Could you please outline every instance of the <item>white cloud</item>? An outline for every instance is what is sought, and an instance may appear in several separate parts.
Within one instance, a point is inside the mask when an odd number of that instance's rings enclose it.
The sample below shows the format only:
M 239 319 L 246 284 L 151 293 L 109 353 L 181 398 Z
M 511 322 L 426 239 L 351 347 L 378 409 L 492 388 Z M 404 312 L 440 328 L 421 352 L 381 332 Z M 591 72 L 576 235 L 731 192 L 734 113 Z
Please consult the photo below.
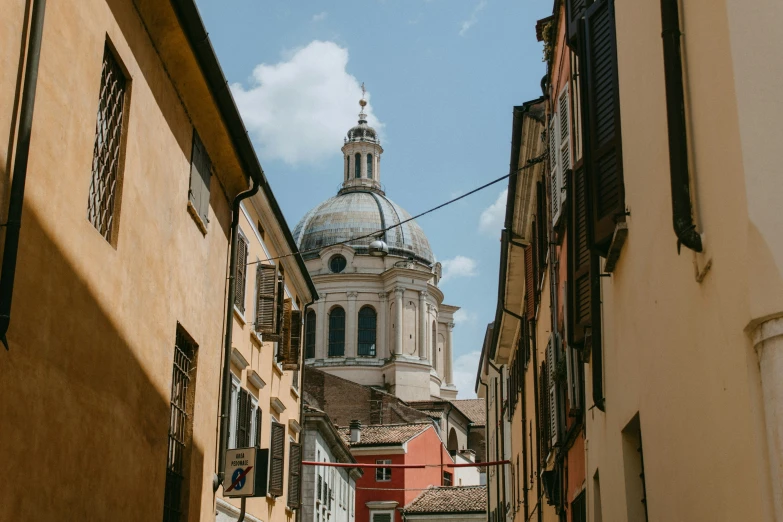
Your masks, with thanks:
M 474 351 L 461 355 L 454 361 L 453 370 L 454 383 L 459 391 L 458 396 L 459 399 L 467 399 L 476 397 L 475 388 L 476 379 L 481 352 L 479 351 Z
M 327 16 L 327 12 L 323 11 L 323 12 L 313 15 L 312 20 L 313 22 L 317 22 L 322 20 L 326 18 Z
M 483 10 L 486 6 L 487 2 L 486 0 L 481 0 L 476 6 L 467 20 L 463 21 L 459 33 L 460 36 L 464 36 L 470 28 L 478 22 L 478 16 L 479 12 Z
M 454 323 L 458 325 L 463 324 L 468 324 L 473 322 L 476 318 L 474 314 L 470 312 L 463 308 L 462 308 L 454 313 L 453 317 Z
M 477 275 L 477 261 L 462 255 L 457 255 L 456 257 L 442 261 L 443 273 L 441 280 L 441 282 L 445 282 L 447 279 L 463 277 L 472 277 Z
M 493 235 L 498 235 L 504 224 L 508 189 L 506 187 L 499 195 L 496 201 L 482 212 L 479 219 L 479 231 Z
M 316 40 L 304 47 L 286 54 L 285 60 L 273 65 L 261 64 L 254 69 L 250 85 L 246 88 L 238 83 L 232 85 L 232 90 L 247 128 L 257 142 L 261 159 L 280 159 L 290 164 L 315 163 L 339 152 L 346 132 L 356 124 L 361 94 L 360 82 L 346 71 L 349 55 L 348 50 L 333 42 Z M 372 107 L 369 103 L 365 110 L 370 125 L 381 131 L 383 126 L 373 114 Z

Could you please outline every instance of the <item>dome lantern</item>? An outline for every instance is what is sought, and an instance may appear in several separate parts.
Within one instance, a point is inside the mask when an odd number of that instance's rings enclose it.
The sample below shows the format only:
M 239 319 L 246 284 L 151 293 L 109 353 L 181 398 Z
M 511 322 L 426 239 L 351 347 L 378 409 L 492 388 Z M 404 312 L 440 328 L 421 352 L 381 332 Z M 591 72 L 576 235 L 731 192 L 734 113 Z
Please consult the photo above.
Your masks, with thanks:
M 342 149 L 344 156 L 344 178 L 341 192 L 359 189 L 374 191 L 383 193 L 380 181 L 380 158 L 383 151 L 376 130 L 368 125 L 365 109 L 367 104 L 365 87 L 362 83 L 362 97 L 359 102 L 360 110 L 358 123 L 348 131 Z

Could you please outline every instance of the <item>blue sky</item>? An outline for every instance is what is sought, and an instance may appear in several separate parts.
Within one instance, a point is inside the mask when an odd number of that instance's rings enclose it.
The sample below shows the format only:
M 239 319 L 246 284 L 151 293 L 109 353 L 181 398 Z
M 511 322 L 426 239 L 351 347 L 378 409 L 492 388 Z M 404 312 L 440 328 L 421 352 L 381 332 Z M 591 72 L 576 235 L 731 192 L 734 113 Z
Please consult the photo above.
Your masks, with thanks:
M 362 0 L 274 2 L 267 0 L 198 0 L 199 9 L 268 177 L 291 229 L 309 209 L 335 194 L 342 179 L 342 137 L 357 120 L 360 83 L 365 82 L 368 91 L 370 123 L 380 130 L 384 149 L 381 173 L 387 196 L 415 215 L 509 172 L 512 106 L 540 96 L 540 80 L 545 72 L 541 44 L 535 40 L 535 21 L 551 13 L 552 0 Z M 441 285 L 447 303 L 462 307 L 455 330 L 455 378 L 462 398 L 473 397 L 476 367 L 486 324 L 493 320 L 496 303 L 500 233 L 505 203 L 505 181 L 419 220 L 448 276 Z

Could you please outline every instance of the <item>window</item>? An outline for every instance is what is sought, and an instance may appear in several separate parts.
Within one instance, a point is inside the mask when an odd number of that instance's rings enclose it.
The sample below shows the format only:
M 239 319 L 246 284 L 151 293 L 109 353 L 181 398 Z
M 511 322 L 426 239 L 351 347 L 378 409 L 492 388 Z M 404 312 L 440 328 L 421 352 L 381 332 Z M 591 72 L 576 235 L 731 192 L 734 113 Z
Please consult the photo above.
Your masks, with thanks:
M 339 273 L 343 272 L 347 265 L 346 257 L 338 254 L 332 257 L 329 262 L 330 270 L 334 273 Z
M 345 181 L 348 181 L 349 175 L 349 168 L 350 160 L 349 156 L 346 155 L 344 158 L 345 162 L 345 173 L 344 178 L 345 176 Z
M 444 471 L 443 474 L 443 486 L 452 486 L 453 484 L 453 473 Z
M 245 310 L 245 296 L 246 276 L 248 253 L 248 242 L 245 236 L 239 230 L 237 241 L 237 262 L 235 276 L 235 295 L 234 304 L 243 315 Z
M 586 499 L 585 491 L 582 491 L 571 503 L 572 518 L 571 521 L 574 522 L 587 522 L 587 518 Z
M 277 266 L 263 263 L 256 264 L 256 314 L 255 331 L 261 334 L 275 334 L 277 331 L 277 300 L 279 297 L 277 291 Z
M 376 482 L 384 482 L 391 481 L 392 468 L 378 467 L 380 468 L 376 468 Z M 376 464 L 390 464 L 393 462 L 388 459 L 384 460 L 376 460 Z
M 123 143 L 123 130 L 126 114 L 127 80 L 118 62 L 107 44 L 104 49 L 92 168 L 92 172 L 88 202 L 88 219 L 106 240 L 114 244 L 115 215 L 121 184 L 121 166 L 124 158 Z
M 208 223 L 208 221 L 212 164 L 207 152 L 197 133 L 194 128 L 193 134 L 191 160 L 190 182 L 188 195 L 191 206 L 205 227 Z
M 229 418 L 230 427 L 229 434 L 229 448 L 241 448 L 254 446 L 259 447 L 261 428 L 261 412 L 256 400 L 246 389 L 242 388 L 237 378 L 232 375 L 232 379 Z
M 371 154 L 367 154 L 367 176 L 365 176 L 369 179 L 373 179 L 373 155 Z
M 333 308 L 329 314 L 329 346 L 328 353 L 329 357 L 340 357 L 344 356 L 345 342 L 345 311 L 340 306 Z
M 315 358 L 316 325 L 316 315 L 315 311 L 311 309 L 306 313 L 305 328 L 305 358 Z
M 284 459 L 285 449 L 285 426 L 274 420 L 271 423 L 271 434 L 269 458 L 270 463 L 269 468 L 268 491 L 270 495 L 277 497 L 282 496 L 283 492 Z
M 393 511 L 386 512 L 372 512 L 371 517 L 371 522 L 393 522 Z
M 355 159 L 354 163 L 355 167 L 355 178 L 360 178 L 361 176 L 361 156 L 360 152 L 355 154 Z
M 192 421 L 194 402 L 195 380 L 191 381 L 196 367 L 196 346 L 179 327 L 177 328 L 175 343 L 170 404 L 170 426 L 168 432 L 168 451 L 164 500 L 164 522 L 174 522 L 187 519 L 187 482 L 189 478 L 189 461 L 192 439 Z
M 245 448 L 250 446 L 252 416 L 252 405 L 249 392 L 243 388 L 240 387 L 236 403 L 237 412 L 236 419 L 236 447 L 241 448 Z
M 358 316 L 358 356 L 374 357 L 376 354 L 376 311 L 371 307 L 365 306 L 360 309 Z

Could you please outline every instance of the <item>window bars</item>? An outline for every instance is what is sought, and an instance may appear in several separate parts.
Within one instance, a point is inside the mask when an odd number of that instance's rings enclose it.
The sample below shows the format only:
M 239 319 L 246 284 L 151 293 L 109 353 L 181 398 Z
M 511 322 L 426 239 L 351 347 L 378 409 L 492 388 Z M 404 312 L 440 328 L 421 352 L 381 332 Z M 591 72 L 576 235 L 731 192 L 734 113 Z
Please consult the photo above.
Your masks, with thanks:
M 182 513 L 185 459 L 188 442 L 187 437 L 189 432 L 188 393 L 190 382 L 189 373 L 192 367 L 195 347 L 186 337 L 182 331 L 177 330 L 174 357 L 170 407 L 170 425 L 168 439 L 168 451 L 164 503 L 164 522 L 179 522 Z
M 104 51 L 94 149 L 91 180 L 88 204 L 88 219 L 107 241 L 112 242 L 115 207 L 115 198 L 117 193 L 121 150 L 121 138 L 125 105 L 126 79 L 118 63 L 107 45 Z

